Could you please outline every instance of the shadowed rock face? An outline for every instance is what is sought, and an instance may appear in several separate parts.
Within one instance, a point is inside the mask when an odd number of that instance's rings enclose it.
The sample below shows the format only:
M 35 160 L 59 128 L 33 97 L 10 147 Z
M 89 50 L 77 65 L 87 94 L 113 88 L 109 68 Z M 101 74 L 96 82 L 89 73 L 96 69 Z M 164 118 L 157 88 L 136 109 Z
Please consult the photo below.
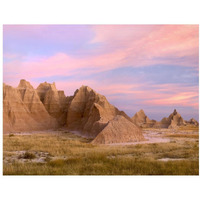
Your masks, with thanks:
M 107 125 L 97 136 L 92 142 L 94 144 L 105 144 L 118 143 L 122 143 L 135 142 L 145 140 L 142 134 L 142 131 L 134 124 L 121 115 L 118 115 L 109 121 Z
M 73 130 L 80 131 L 84 136 L 92 138 L 95 138 L 98 134 L 107 124 L 109 120 L 113 119 L 116 115 L 120 115 L 124 116 L 127 120 L 132 121 L 124 112 L 120 111 L 108 102 L 104 95 L 103 96 L 97 93 L 93 90 L 87 86 L 82 86 L 80 89 L 75 92 L 71 102 L 70 103 L 68 108 L 67 117 L 67 121 L 66 126 L 67 124 L 68 129 Z
M 37 94 L 33 87 L 30 84 L 30 83 L 24 80 L 21 80 L 20 83 L 17 88 L 14 88 L 5 84 L 3 86 L 3 128 L 4 133 L 9 132 L 29 131 L 42 130 L 48 129 L 55 128 L 57 127 L 57 123 L 56 120 L 51 117 L 48 113 L 44 107 Z

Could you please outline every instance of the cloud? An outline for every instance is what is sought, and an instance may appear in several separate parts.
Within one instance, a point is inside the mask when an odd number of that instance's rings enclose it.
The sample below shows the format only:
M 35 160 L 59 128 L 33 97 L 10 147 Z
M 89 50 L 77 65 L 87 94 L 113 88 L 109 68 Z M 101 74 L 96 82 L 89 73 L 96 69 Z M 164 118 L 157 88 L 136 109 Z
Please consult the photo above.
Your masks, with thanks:
M 126 26 L 92 26 L 95 35 L 94 39 L 90 41 L 88 39 L 88 43 L 101 43 L 99 54 L 95 54 L 80 56 L 74 56 L 69 53 L 57 52 L 53 55 L 24 57 L 19 59 L 17 57 L 9 62 L 4 63 L 4 71 L 7 72 L 11 71 L 17 74 L 20 70 L 21 76 L 40 77 L 46 77 L 54 75 L 73 75 L 79 73 L 90 74 L 128 66 L 135 67 L 148 66 L 162 64 L 169 65 L 190 66 L 198 69 L 198 26 L 192 25 L 167 25 L 163 26 L 151 25 L 146 26 L 142 25 Z M 16 38 L 20 37 L 22 41 L 24 36 L 27 40 L 32 37 L 42 40 L 47 33 L 48 42 L 53 36 L 53 39 L 60 42 L 63 41 L 63 45 L 65 45 L 65 40 L 71 39 L 69 37 L 79 38 L 80 35 L 72 31 L 66 35 L 66 39 L 61 33 L 66 28 L 58 26 L 59 31 L 55 31 L 58 27 L 46 26 L 21 26 L 7 27 L 6 25 L 4 32 L 9 35 L 11 34 L 11 30 L 15 30 Z M 48 35 L 49 28 L 53 28 L 53 33 Z M 4 58 L 8 57 L 9 53 L 5 52 L 4 54 Z M 69 26 L 66 30 L 70 30 Z M 94 51 L 96 50 L 94 46 Z
M 152 110 L 157 107 L 162 106 L 166 106 L 170 107 L 181 105 L 188 108 L 198 109 L 198 86 L 199 46 L 199 36 L 198 25 L 126 25 L 114 26 L 110 25 L 84 26 L 39 26 L 35 25 L 33 26 L 4 26 L 4 51 L 3 78 L 5 83 L 17 86 L 20 79 L 24 78 L 31 82 L 35 88 L 41 82 L 48 80 L 52 81 L 56 81 L 57 88 L 64 90 L 66 95 L 73 95 L 74 91 L 82 85 L 87 85 L 104 95 L 117 107 L 128 110 L 133 114 L 134 109 L 149 106 Z M 69 77 L 66 80 L 60 77 Z
M 198 67 L 198 38 L 199 34 L 198 29 L 198 25 L 137 25 L 131 26 L 127 25 L 117 26 L 104 26 L 95 26 L 92 28 L 96 31 L 96 36 L 92 42 L 100 43 L 104 43 L 104 50 L 111 52 L 116 51 L 116 49 L 120 49 L 122 52 L 126 52 L 126 62 L 135 66 L 140 66 L 156 64 L 176 64 Z M 192 62 L 195 58 L 195 63 Z

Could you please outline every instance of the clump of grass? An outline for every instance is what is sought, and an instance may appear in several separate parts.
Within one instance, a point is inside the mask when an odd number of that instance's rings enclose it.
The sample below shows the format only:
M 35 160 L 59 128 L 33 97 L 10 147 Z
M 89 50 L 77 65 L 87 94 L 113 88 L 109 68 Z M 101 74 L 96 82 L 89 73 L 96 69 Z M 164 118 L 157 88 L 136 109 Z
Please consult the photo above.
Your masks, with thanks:
M 21 159 L 32 159 L 36 158 L 35 154 L 29 152 L 25 152 L 24 154 L 19 156 L 18 158 Z
M 10 132 L 9 137 L 13 137 L 14 135 L 15 134 L 11 133 Z

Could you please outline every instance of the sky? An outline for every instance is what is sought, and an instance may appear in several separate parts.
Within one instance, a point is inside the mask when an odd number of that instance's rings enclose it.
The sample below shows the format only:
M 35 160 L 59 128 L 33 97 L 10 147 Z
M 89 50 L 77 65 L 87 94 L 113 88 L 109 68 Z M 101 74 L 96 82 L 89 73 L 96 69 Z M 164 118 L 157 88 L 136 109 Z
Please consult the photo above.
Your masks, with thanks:
M 3 82 L 16 88 L 19 83 L 20 79 L 25 79 L 31 83 L 35 88 L 42 82 L 46 81 L 51 83 L 55 82 L 57 89 L 64 90 L 66 96 L 73 95 L 74 91 L 83 85 L 87 85 L 99 93 L 106 96 L 109 102 L 119 109 L 125 111 L 131 118 L 138 110 L 143 109 L 148 117 L 152 119 L 159 120 L 170 115 L 175 108 L 186 121 L 193 117 L 198 120 L 199 116 L 199 25 L 3 25 Z

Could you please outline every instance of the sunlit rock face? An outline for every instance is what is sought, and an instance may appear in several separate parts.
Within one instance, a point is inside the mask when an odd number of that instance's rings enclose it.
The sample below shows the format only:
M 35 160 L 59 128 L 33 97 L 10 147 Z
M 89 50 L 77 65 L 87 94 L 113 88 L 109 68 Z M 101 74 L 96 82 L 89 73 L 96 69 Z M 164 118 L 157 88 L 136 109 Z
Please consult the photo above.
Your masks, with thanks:
M 106 144 L 110 143 L 131 142 L 144 140 L 144 138 L 139 127 L 134 124 L 132 120 L 122 111 L 119 110 L 108 102 L 105 96 L 99 94 L 87 86 L 83 86 L 79 89 L 75 91 L 74 95 L 69 97 L 65 96 L 63 91 L 58 91 L 56 88 L 55 83 L 51 84 L 46 82 L 39 85 L 36 90 L 33 87 L 30 83 L 25 80 L 21 80 L 17 88 L 12 87 L 4 84 L 3 89 L 3 102 L 4 108 L 3 112 L 4 126 L 4 133 L 13 132 L 21 132 L 42 130 L 55 129 L 62 127 L 67 129 L 70 131 L 78 131 L 83 136 L 94 139 L 94 138 L 98 137 L 93 143 Z
M 72 100 L 68 108 L 67 115 L 67 122 L 66 124 L 69 129 L 72 130 L 80 131 L 82 135 L 86 136 L 87 137 L 94 138 L 107 126 L 108 122 L 114 118 L 115 116 L 120 115 L 124 116 L 128 121 L 132 122 L 132 120 L 122 111 L 120 111 L 115 107 L 108 102 L 105 96 L 99 94 L 87 86 L 82 86 L 80 89 L 75 92 Z
M 137 125 L 141 127 L 146 128 L 153 127 L 153 125 L 157 122 L 154 120 L 150 120 L 148 116 L 146 115 L 142 109 L 136 113 L 132 118 L 133 122 Z
M 61 125 L 65 125 L 67 108 L 68 98 L 64 95 L 64 91 L 60 91 L 56 89 L 56 87 L 55 83 L 52 84 L 45 82 L 39 85 L 36 90 L 41 102 L 42 102 L 44 106 L 47 111 L 52 117 L 56 118 L 58 123 Z
M 57 127 L 57 123 L 56 120 L 49 115 L 36 92 L 29 82 L 25 81 L 26 80 L 21 80 L 17 88 L 14 88 L 8 85 L 4 84 L 3 87 L 3 127 L 4 127 L 3 131 L 4 133 L 9 132 L 19 132 L 40 130 L 44 130 L 48 129 L 55 128 Z
M 173 112 L 173 113 L 169 115 L 169 117 L 168 118 L 164 117 L 160 122 L 155 123 L 154 127 L 157 128 L 172 128 L 172 129 L 176 128 L 180 126 L 186 125 L 186 123 L 182 117 L 176 110 L 175 108 Z

